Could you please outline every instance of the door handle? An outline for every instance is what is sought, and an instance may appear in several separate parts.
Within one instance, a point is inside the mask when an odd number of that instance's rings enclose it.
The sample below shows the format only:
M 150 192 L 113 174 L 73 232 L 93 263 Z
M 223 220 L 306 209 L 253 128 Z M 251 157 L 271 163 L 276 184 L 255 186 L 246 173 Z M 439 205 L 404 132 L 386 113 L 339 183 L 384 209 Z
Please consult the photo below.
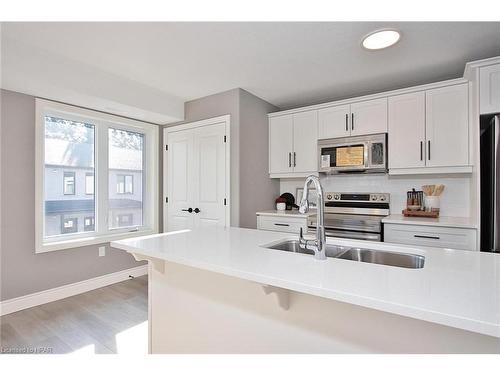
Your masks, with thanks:
M 296 167 L 296 152 L 293 152 L 293 166 Z
M 347 113 L 346 115 L 345 127 L 346 133 L 349 129 L 348 128 L 348 117 L 349 117 Z
M 199 213 L 200 211 L 200 209 L 199 208 L 195 208 L 194 211 L 195 213 Z
M 415 238 L 433 239 L 439 240 L 441 238 L 438 236 L 434 236 L 418 235 L 414 235 Z
M 191 213 L 193 212 L 193 210 L 191 207 L 187 209 L 183 209 L 180 211 L 185 211 Z
M 351 131 L 355 130 L 354 129 L 354 113 L 351 113 Z

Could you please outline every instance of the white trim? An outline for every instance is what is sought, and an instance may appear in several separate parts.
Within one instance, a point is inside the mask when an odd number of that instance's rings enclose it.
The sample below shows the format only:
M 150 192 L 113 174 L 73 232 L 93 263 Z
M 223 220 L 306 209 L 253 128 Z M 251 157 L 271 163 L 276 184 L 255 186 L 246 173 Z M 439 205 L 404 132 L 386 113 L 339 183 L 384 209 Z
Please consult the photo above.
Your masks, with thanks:
M 463 76 L 471 81 L 474 77 L 470 76 L 473 74 L 471 69 L 483 67 L 491 65 L 500 64 L 500 56 L 496 56 L 498 57 L 494 57 L 468 62 L 466 63 Z
M 471 174 L 473 171 L 473 166 L 451 166 L 449 167 L 426 167 L 404 168 L 395 168 L 389 169 L 389 175 L 414 175 L 437 174 Z
M 226 168 L 225 179 L 226 202 L 225 215 L 226 228 L 231 226 L 231 191 L 230 187 L 231 183 L 231 160 L 230 156 L 231 140 L 230 123 L 231 125 L 231 116 L 228 114 L 203 120 L 201 120 L 163 128 L 163 211 L 163 232 L 167 232 L 168 210 L 168 205 L 166 202 L 166 197 L 168 197 L 168 185 L 166 169 L 168 162 L 168 151 L 166 151 L 165 146 L 168 145 L 168 134 L 176 132 L 195 128 L 199 127 L 212 125 L 220 123 L 225 123 L 226 146 L 225 149 Z
M 158 232 L 158 145 L 159 127 L 152 124 L 64 104 L 36 98 L 36 116 L 35 125 L 36 129 L 35 172 L 35 253 L 79 247 L 91 244 L 104 243 L 114 239 L 145 235 Z M 87 122 L 91 120 L 95 127 L 95 146 L 96 160 L 94 173 L 96 186 L 95 190 L 97 199 L 95 218 L 96 231 L 92 233 L 79 233 L 72 235 L 63 235 L 48 239 L 44 239 L 44 118 L 46 114 Z M 108 212 L 107 208 L 108 200 L 108 127 L 139 132 L 145 135 L 144 156 L 144 174 L 145 187 L 143 197 L 143 212 L 144 221 L 143 226 L 138 228 L 108 229 Z
M 129 279 L 129 276 L 138 277 L 148 274 L 148 265 L 140 266 L 120 271 L 62 286 L 23 296 L 14 298 L 0 302 L 0 316 L 55 301 L 66 298 L 92 290 L 100 288 Z
M 330 102 L 287 110 L 277 112 L 269 113 L 268 116 L 270 118 L 289 114 L 320 109 L 330 107 L 351 104 L 364 101 L 399 95 L 418 91 L 422 91 L 442 87 L 463 84 L 468 82 L 468 80 L 463 78 L 457 78 L 459 79 L 454 79 L 416 86 L 396 90 L 381 92 L 374 94 L 351 98 Z

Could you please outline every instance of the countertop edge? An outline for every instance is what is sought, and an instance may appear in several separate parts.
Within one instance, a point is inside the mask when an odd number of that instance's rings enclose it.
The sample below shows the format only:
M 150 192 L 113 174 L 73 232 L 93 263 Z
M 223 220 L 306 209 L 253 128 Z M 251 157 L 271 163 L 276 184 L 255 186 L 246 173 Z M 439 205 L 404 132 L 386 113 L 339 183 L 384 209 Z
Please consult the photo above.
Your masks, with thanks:
M 190 261 L 184 258 L 169 257 L 168 259 L 152 255 L 136 247 L 120 243 L 120 241 L 110 242 L 110 246 L 146 257 L 174 263 L 207 271 L 213 272 L 254 282 L 261 284 L 274 286 L 298 292 L 373 309 L 402 316 L 447 326 L 493 337 L 500 338 L 500 326 L 486 322 L 429 310 L 421 309 L 411 306 L 378 300 L 374 298 L 352 294 L 343 293 L 305 285 L 291 281 L 266 276 L 227 268 L 201 262 Z

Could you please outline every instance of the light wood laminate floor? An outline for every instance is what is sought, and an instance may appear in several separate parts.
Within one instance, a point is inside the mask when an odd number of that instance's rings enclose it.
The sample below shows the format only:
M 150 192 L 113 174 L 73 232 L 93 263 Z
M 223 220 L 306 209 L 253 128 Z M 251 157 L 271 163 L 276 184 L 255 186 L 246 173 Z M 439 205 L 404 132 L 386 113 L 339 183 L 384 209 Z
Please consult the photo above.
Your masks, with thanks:
M 1 321 L 0 327 L 1 331 L 0 346 L 2 353 L 30 352 L 47 353 L 126 353 L 143 354 L 147 353 L 147 337 L 148 333 L 147 324 L 147 276 L 142 276 L 61 300 L 20 311 L 0 317 Z

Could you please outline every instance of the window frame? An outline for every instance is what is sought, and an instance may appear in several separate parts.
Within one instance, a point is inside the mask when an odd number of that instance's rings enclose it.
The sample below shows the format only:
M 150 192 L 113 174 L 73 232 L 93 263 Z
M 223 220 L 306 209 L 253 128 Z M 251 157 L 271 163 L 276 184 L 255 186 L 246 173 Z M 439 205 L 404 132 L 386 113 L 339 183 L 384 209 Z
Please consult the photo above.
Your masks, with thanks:
M 63 171 L 63 195 L 76 195 L 76 172 L 72 171 Z M 67 193 L 66 190 L 66 181 L 67 175 L 72 175 L 73 183 L 73 192 L 71 193 Z
M 104 243 L 114 240 L 158 233 L 158 173 L 159 151 L 158 141 L 159 129 L 158 125 L 147 123 L 118 116 L 37 98 L 36 105 L 35 190 L 35 252 L 39 253 Z M 95 231 L 83 232 L 72 234 L 63 234 L 45 238 L 44 219 L 45 208 L 44 191 L 45 145 L 45 116 L 53 116 L 94 125 L 94 171 Z M 139 227 L 118 228 L 108 229 L 109 213 L 109 205 L 108 128 L 144 133 L 143 168 L 143 225 Z M 75 175 L 75 193 L 76 191 L 76 173 Z
M 85 172 L 85 195 L 90 195 L 88 196 L 95 195 L 95 173 L 93 172 Z M 88 193 L 88 190 L 87 179 L 90 175 L 92 178 L 92 193 Z
M 132 174 L 121 173 L 116 175 L 117 177 L 116 186 L 117 184 L 116 194 L 125 195 L 127 194 L 132 195 L 134 194 L 134 175 Z M 121 177 L 123 177 L 123 183 L 124 191 L 122 192 L 119 191 L 119 183 L 118 179 Z M 129 192 L 128 193 L 126 188 L 127 186 L 127 177 L 130 177 L 131 179 L 131 184 L 132 190 Z

